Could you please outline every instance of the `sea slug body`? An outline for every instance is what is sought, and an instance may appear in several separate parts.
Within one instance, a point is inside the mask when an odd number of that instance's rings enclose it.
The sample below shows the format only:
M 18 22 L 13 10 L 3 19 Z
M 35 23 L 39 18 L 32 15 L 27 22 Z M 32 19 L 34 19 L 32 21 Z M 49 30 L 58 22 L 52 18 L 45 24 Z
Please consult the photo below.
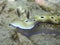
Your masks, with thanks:
M 35 17 L 36 21 L 45 22 L 49 22 L 55 24 L 60 24 L 60 16 L 56 15 L 43 15 L 39 16 L 41 15 L 36 15 Z
M 27 17 L 23 18 L 24 20 L 16 20 L 11 23 L 11 24 L 13 27 L 17 27 L 23 29 L 32 29 L 35 25 L 37 21 L 38 23 L 38 21 L 42 23 L 43 22 L 44 23 L 48 23 L 48 22 L 52 24 L 60 24 L 60 16 L 56 15 L 35 15 L 33 18 L 36 20 L 31 19 L 33 20 L 27 19 L 25 19 Z
M 26 22 L 24 22 L 20 20 L 16 21 L 18 20 L 15 21 L 10 24 L 10 25 L 17 28 L 17 27 L 23 29 L 32 29 L 34 26 L 34 22 L 24 21 Z

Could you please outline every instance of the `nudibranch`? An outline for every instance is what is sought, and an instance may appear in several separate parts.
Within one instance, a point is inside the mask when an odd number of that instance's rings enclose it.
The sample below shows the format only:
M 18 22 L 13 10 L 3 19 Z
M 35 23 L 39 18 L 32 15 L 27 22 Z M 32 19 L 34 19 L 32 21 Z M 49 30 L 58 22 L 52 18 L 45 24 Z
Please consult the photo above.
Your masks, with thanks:
M 56 24 L 60 24 L 60 16 L 58 15 L 36 15 L 33 17 L 34 19 L 35 20 L 31 19 L 33 20 L 28 19 L 24 20 L 17 20 L 11 23 L 12 26 L 17 27 L 23 29 L 32 29 L 35 25 L 37 21 L 45 23 L 49 23 Z
M 35 15 L 34 17 L 36 21 L 45 22 L 55 24 L 60 24 L 60 15 Z
M 16 28 L 27 29 L 32 29 L 34 26 L 34 22 L 29 20 L 23 20 L 25 21 L 21 20 L 17 20 L 13 21 L 10 25 Z

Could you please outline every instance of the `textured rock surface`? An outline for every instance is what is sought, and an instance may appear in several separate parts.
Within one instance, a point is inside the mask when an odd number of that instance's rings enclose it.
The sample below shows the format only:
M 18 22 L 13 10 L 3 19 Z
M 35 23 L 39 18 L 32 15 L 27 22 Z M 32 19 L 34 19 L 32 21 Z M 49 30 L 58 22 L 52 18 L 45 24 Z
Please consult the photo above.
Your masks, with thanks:
M 30 38 L 34 44 L 39 45 L 59 45 L 60 43 L 60 39 L 57 39 L 53 33 L 52 35 L 46 34 L 39 34 L 31 36 L 31 38 Z M 59 42 L 58 43 L 58 41 L 59 41 Z
M 15 32 L 17 29 L 14 28 L 9 26 L 9 25 L 13 20 L 18 19 L 18 17 L 16 13 L 16 8 L 17 8 L 17 5 L 15 5 L 17 3 L 13 1 L 13 2 L 8 2 L 8 3 L 6 3 L 6 7 L 4 9 L 1 8 L 4 7 L 4 4 L 3 1 L 5 1 L 5 0 L 0 0 L 0 12 L 1 14 L 0 14 L 0 45 L 60 45 L 60 36 L 55 36 L 55 34 L 51 34 L 50 36 L 49 34 L 36 34 L 29 37 L 28 39 L 27 37 L 21 34 L 21 33 Z M 44 25 L 44 24 L 41 24 L 40 27 L 37 27 L 38 29 L 35 28 L 34 30 L 38 30 L 41 27 L 42 29 L 44 27 L 53 30 L 54 28 L 59 27 L 59 29 L 60 29 L 60 25 L 55 27 L 53 25 L 51 26 L 51 25 L 47 25 L 46 24 Z M 35 15 L 34 13 L 37 13 L 38 15 L 39 11 L 38 12 L 36 12 L 36 10 L 34 10 L 34 9 L 37 9 L 35 7 L 32 7 L 33 9 L 32 11 L 34 15 Z M 32 3 L 28 5 L 32 6 Z M 21 5 L 25 4 L 26 2 L 22 4 Z M 35 4 L 34 6 L 36 6 Z M 38 10 L 40 10 L 39 8 Z M 26 0 L 23 0 L 26 1 Z M 18 6 L 19 6 L 20 4 Z M 37 6 L 37 7 L 39 7 Z M 12 9 L 10 10 L 10 9 Z M 11 1 L 11 0 L 10 1 Z M 18 0 L 19 1 L 19 0 Z M 51 0 L 50 1 L 51 1 Z M 23 2 L 23 1 L 22 2 Z M 53 2 L 54 2 L 54 1 Z M 58 2 L 58 1 L 57 2 Z M 25 6 L 26 7 L 26 6 Z M 59 10 L 59 9 L 58 9 Z M 42 11 L 41 12 L 42 12 Z M 44 13 L 45 14 L 45 13 Z M 59 30 L 60 31 L 60 30 Z M 23 33 L 24 33 L 24 32 Z

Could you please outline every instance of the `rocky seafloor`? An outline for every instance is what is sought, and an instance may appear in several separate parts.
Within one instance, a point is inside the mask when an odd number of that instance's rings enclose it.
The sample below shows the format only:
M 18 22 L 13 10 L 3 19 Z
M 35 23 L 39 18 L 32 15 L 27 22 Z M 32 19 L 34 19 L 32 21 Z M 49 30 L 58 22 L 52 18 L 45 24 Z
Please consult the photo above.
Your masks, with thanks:
M 52 0 L 54 1 L 51 0 L 47 1 L 49 4 L 49 6 L 48 4 L 46 8 L 41 7 L 33 2 L 35 1 L 33 0 L 7 0 L 9 1 L 5 0 L 0 0 L 0 45 L 60 45 L 60 25 L 56 25 L 44 23 L 40 23 L 39 26 L 37 23 L 36 28 L 35 26 L 32 30 L 31 28 L 32 31 L 28 30 L 20 31 L 20 32 L 18 31 L 23 29 L 17 29 L 9 26 L 9 25 L 13 20 L 17 20 L 19 18 L 17 17 L 21 15 L 17 15 L 16 9 L 18 9 L 16 8 L 20 6 L 21 10 L 20 8 L 21 14 L 27 14 L 23 11 L 25 10 L 29 10 L 32 16 L 33 15 L 41 14 L 41 13 L 45 15 L 47 14 L 45 13 L 56 15 L 54 14 L 59 15 L 60 13 L 60 11 L 59 6 L 60 8 L 59 0 Z M 50 4 L 50 2 L 52 2 L 51 5 Z M 46 32 L 48 33 L 45 33 Z

